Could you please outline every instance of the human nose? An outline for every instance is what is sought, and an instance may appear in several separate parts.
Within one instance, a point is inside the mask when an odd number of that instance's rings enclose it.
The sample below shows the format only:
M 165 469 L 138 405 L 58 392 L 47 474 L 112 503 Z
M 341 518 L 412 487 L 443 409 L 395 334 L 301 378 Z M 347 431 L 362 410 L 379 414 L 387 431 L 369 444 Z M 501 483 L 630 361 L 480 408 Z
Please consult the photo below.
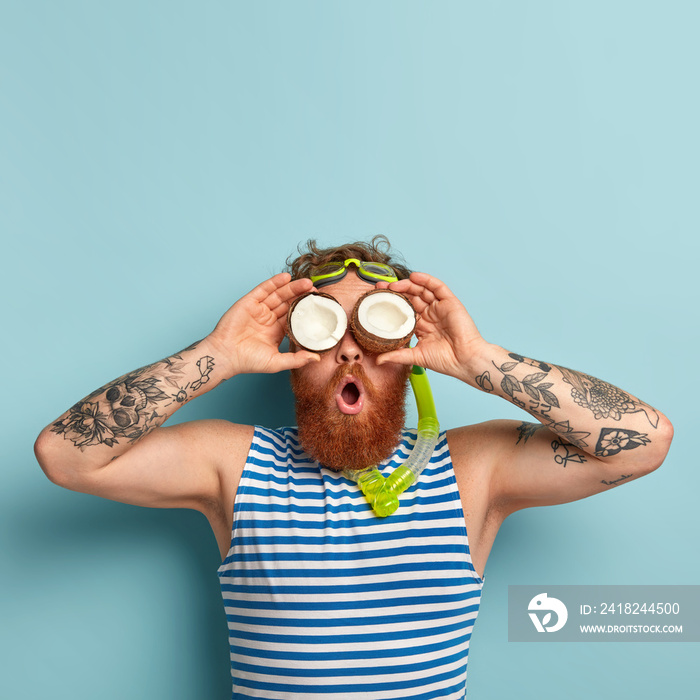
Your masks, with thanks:
M 358 362 L 362 362 L 364 355 L 362 348 L 355 339 L 351 331 L 348 329 L 338 345 L 336 351 L 336 360 L 338 364 Z

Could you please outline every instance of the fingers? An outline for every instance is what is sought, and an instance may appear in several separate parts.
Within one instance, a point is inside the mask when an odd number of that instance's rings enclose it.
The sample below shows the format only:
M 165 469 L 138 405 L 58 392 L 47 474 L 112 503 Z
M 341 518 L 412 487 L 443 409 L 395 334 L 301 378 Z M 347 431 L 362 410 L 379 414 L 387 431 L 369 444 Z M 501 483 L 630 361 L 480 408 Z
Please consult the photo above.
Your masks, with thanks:
M 432 291 L 407 279 L 392 284 L 391 290 L 401 293 L 408 296 L 413 306 L 419 314 L 424 312 L 426 308 L 436 301 L 436 298 Z M 402 285 L 399 287 L 393 285 Z
M 425 304 L 429 304 L 435 301 L 445 300 L 454 296 L 448 286 L 440 280 L 426 273 L 418 272 L 412 272 L 410 277 L 390 284 L 390 289 L 420 298 Z
M 277 359 L 276 367 L 276 371 L 281 371 L 285 370 L 298 369 L 314 362 L 319 362 L 321 358 L 319 354 L 306 351 L 299 351 L 293 352 L 280 353 Z
M 279 320 L 283 319 L 287 314 L 292 302 L 304 291 L 299 294 L 295 294 L 289 299 L 284 300 L 280 302 L 277 306 L 273 308 L 270 306 L 271 311 L 276 317 Z
M 250 292 L 250 296 L 259 301 L 261 301 L 284 285 L 289 283 L 291 279 L 291 275 L 285 272 L 284 273 L 280 273 L 259 284 Z
M 422 288 L 415 284 L 411 283 L 409 279 L 405 279 L 398 282 L 390 283 L 380 281 L 376 283 L 376 289 L 390 289 L 410 297 L 410 301 L 415 310 L 420 314 L 428 307 L 431 301 L 424 301 L 420 294 Z M 401 287 L 394 286 L 401 285 Z
M 420 315 L 416 323 L 415 329 L 415 333 L 416 337 L 420 339 L 424 335 L 426 335 L 435 329 L 435 323 L 432 319 L 430 320 L 424 316 Z
M 383 353 L 377 356 L 376 363 L 378 366 L 389 362 L 406 365 L 420 364 L 417 359 L 416 354 L 412 348 L 404 348 L 399 350 Z
M 290 302 L 300 295 L 312 289 L 313 285 L 310 279 L 304 278 L 292 281 L 289 273 L 280 273 L 260 284 L 250 292 L 250 297 L 256 301 L 265 305 L 279 318 L 287 313 Z
M 267 303 L 270 308 L 276 308 L 281 302 L 288 301 L 303 292 L 311 289 L 313 285 L 310 279 L 304 278 L 292 281 L 289 273 L 284 272 L 276 275 L 260 284 L 250 292 L 250 296 L 257 301 L 263 302 Z
M 448 286 L 443 282 L 437 278 L 426 273 L 420 272 L 413 272 L 409 278 L 412 282 L 422 286 L 431 291 L 438 300 L 446 299 L 450 297 L 454 296 Z

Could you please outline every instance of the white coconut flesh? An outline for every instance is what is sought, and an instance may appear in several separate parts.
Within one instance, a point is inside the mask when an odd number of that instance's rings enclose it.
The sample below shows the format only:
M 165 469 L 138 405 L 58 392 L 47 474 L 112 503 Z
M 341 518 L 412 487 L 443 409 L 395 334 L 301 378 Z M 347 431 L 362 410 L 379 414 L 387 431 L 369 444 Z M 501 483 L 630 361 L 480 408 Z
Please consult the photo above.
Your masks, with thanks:
M 309 294 L 298 302 L 291 313 L 290 326 L 291 333 L 298 344 L 311 351 L 321 351 L 329 349 L 336 345 L 345 334 L 347 327 L 347 316 L 341 305 L 335 300 L 315 294 Z
M 401 339 L 408 335 L 415 329 L 415 313 L 413 307 L 402 297 L 391 292 L 382 293 L 377 292 L 365 297 L 358 308 L 357 317 L 360 325 L 365 331 L 378 337 L 390 340 Z

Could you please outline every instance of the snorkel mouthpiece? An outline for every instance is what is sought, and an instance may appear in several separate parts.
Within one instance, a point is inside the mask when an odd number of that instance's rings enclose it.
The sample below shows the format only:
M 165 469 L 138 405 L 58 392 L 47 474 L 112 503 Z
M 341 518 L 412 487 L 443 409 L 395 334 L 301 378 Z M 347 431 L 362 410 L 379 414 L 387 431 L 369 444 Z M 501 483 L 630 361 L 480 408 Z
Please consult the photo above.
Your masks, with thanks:
M 375 466 L 359 471 L 342 471 L 343 475 L 356 482 L 372 507 L 377 516 L 386 517 L 394 513 L 399 508 L 399 496 L 415 482 L 428 463 L 433 452 L 439 436 L 439 424 L 432 394 L 425 369 L 418 366 L 413 366 L 410 379 L 417 405 L 419 417 L 416 443 L 405 463 L 396 468 L 388 478 L 384 477 Z

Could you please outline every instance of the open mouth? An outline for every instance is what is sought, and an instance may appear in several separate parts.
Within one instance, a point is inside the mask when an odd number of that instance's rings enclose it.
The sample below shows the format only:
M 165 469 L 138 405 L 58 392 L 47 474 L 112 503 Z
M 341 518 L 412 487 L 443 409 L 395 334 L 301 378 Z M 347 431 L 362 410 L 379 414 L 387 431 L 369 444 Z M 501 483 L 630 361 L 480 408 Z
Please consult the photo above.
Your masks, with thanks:
M 352 375 L 348 375 L 342 379 L 337 388 L 335 394 L 336 402 L 340 411 L 347 415 L 354 415 L 358 413 L 362 410 L 364 401 L 364 389 L 361 382 L 357 378 Z

